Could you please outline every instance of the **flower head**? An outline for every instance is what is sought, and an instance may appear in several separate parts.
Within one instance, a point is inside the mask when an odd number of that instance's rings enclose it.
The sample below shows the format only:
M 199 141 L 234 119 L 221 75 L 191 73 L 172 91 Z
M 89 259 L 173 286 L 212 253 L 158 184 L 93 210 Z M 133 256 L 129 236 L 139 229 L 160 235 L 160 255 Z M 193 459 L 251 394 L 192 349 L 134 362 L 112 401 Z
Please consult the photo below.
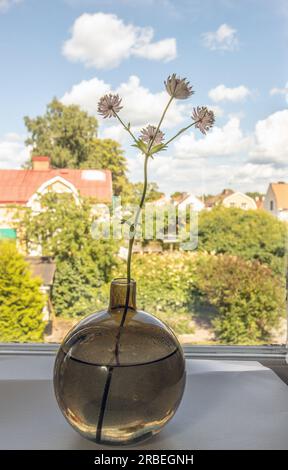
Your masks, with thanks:
M 214 112 L 206 107 L 201 107 L 197 106 L 199 107 L 193 109 L 192 119 L 196 122 L 195 127 L 199 129 L 203 134 L 206 134 L 213 126 L 215 121 Z
M 114 117 L 116 112 L 119 112 L 122 108 L 121 103 L 122 99 L 120 98 L 118 94 L 114 95 L 110 94 L 107 94 L 100 98 L 98 105 L 98 113 L 102 115 L 105 118 L 109 118 Z
M 171 76 L 168 76 L 167 81 L 164 81 L 165 86 L 167 91 L 170 96 L 175 98 L 178 99 L 186 99 L 194 93 L 194 91 L 192 91 L 192 87 L 186 79 L 186 78 L 181 79 L 180 77 L 176 77 L 176 74 L 172 74 Z
M 153 144 L 161 144 L 164 138 L 164 134 L 162 131 L 158 130 L 156 136 L 155 134 L 157 129 L 155 126 L 149 125 L 147 127 L 142 129 L 141 131 L 141 135 L 140 139 L 144 142 L 148 144 L 149 145 L 153 140 Z

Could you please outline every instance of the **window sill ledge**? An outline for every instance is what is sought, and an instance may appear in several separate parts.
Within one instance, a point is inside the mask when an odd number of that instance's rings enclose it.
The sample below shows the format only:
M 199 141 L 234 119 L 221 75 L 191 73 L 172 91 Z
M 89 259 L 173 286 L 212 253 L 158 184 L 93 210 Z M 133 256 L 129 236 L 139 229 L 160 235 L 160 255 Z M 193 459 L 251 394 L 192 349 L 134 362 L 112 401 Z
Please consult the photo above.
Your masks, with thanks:
M 203 357 L 187 360 L 187 384 L 183 400 L 174 418 L 158 436 L 140 445 L 137 449 L 288 449 L 288 388 L 273 371 L 254 360 L 222 360 L 214 355 L 212 360 Z M 54 357 L 57 346 L 38 345 L 31 354 L 31 349 L 27 356 L 27 348 L 11 355 L 2 351 L 0 358 L 0 394 L 1 398 L 0 449 L 80 449 L 100 450 L 97 445 L 83 439 L 69 427 L 58 408 L 54 397 L 52 380 Z

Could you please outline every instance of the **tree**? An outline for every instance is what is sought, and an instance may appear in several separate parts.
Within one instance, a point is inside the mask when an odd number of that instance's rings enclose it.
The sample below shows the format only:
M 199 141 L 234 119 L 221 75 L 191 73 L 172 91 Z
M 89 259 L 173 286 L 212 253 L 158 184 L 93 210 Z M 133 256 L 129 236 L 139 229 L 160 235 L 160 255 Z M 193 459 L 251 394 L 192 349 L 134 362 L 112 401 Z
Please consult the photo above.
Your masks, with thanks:
M 146 202 L 152 202 L 157 200 L 164 196 L 165 194 L 159 190 L 158 184 L 155 182 L 149 182 L 147 186 L 147 191 Z M 140 201 L 143 190 L 143 184 L 142 182 L 138 182 L 131 185 L 131 187 L 132 195 L 131 193 L 132 200 L 135 204 L 135 201 L 139 202 Z
M 111 139 L 102 139 L 94 138 L 90 145 L 90 151 L 89 158 L 80 165 L 81 168 L 87 168 L 108 169 L 112 172 L 113 193 L 117 196 L 121 195 L 125 200 L 125 196 L 129 193 L 130 188 L 130 184 L 127 177 L 127 161 L 124 155 L 124 153 L 119 143 Z
M 255 198 L 260 198 L 264 197 L 264 194 L 257 191 L 253 191 L 255 192 L 246 192 L 245 194 L 255 200 L 257 199 Z
M 74 105 L 66 106 L 55 98 L 47 106 L 45 114 L 32 119 L 26 116 L 24 120 L 29 136 L 26 141 L 26 145 L 32 146 L 32 154 L 45 155 L 50 155 L 52 166 L 58 168 L 78 168 L 81 164 L 89 159 L 91 152 L 91 142 L 97 137 L 98 123 L 96 118 L 81 110 L 78 106 Z
M 20 342 L 26 342 L 30 341 L 35 342 L 42 342 L 45 325 L 43 321 L 42 310 L 45 304 L 44 297 L 40 291 L 41 280 L 31 276 L 29 266 L 18 252 L 14 243 L 4 241 L 0 243 L 0 342 L 7 342 L 15 341 Z
M 279 273 L 283 272 L 284 264 L 286 229 L 285 223 L 281 222 L 265 211 L 257 211 L 253 210 L 247 211 L 235 208 L 216 207 L 210 211 L 202 211 L 199 215 L 198 246 L 201 251 L 220 253 L 226 253 L 239 256 L 247 260 L 257 260 L 272 267 L 274 271 Z
M 75 105 L 66 106 L 55 98 L 48 105 L 45 114 L 32 119 L 26 116 L 24 120 L 29 136 L 25 144 L 32 147 L 32 155 L 50 155 L 52 166 L 58 168 L 109 169 L 112 173 L 113 191 L 115 195 L 121 195 L 125 199 L 126 193 L 129 193 L 129 182 L 127 176 L 127 162 L 123 150 L 118 142 L 111 139 L 100 139 L 97 137 L 98 125 L 97 119 Z M 26 163 L 30 166 L 31 162 Z
M 52 292 L 52 301 L 57 315 L 73 316 L 81 314 L 84 309 L 89 307 L 94 299 L 97 304 L 97 289 L 104 283 L 110 280 L 112 266 L 116 264 L 115 254 L 117 249 L 116 242 L 109 240 L 97 240 L 93 238 L 91 228 L 95 217 L 92 213 L 90 204 L 88 200 L 75 201 L 72 195 L 51 192 L 43 196 L 40 201 L 42 209 L 38 214 L 33 214 L 30 209 L 25 209 L 20 216 L 20 225 L 22 229 L 22 241 L 26 246 L 28 251 L 31 247 L 41 246 L 43 255 L 53 257 L 56 261 L 55 283 Z
M 234 256 L 224 255 L 213 256 L 209 255 L 197 257 L 197 267 L 195 275 L 197 289 L 206 301 L 216 308 L 217 312 L 212 323 L 217 337 L 221 342 L 231 344 L 249 344 L 269 341 L 273 328 L 279 327 L 279 322 L 285 311 L 284 305 L 285 291 L 283 283 L 268 267 L 256 261 L 250 262 Z
M 175 201 L 176 201 L 182 198 L 186 194 L 185 192 L 175 191 L 175 192 L 171 194 L 171 199 Z

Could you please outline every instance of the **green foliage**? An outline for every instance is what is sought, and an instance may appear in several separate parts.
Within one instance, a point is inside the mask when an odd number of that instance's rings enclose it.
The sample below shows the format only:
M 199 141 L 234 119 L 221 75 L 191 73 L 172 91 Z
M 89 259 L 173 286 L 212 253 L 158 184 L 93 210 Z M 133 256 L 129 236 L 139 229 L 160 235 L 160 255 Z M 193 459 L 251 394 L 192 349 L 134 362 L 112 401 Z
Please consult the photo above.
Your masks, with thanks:
M 42 211 L 35 215 L 29 209 L 24 211 L 20 217 L 20 224 L 22 228 L 22 243 L 26 242 L 27 249 L 41 245 L 44 256 L 52 256 L 56 261 L 56 271 L 52 294 L 52 301 L 57 315 L 72 316 L 81 315 L 86 308 L 90 306 L 94 299 L 96 304 L 99 287 L 110 279 L 112 266 L 116 263 L 115 255 L 118 246 L 114 241 L 93 239 L 91 229 L 95 216 L 92 215 L 91 206 L 87 200 L 76 202 L 70 194 L 58 194 L 50 192 L 40 198 Z
M 176 201 L 181 198 L 185 195 L 185 192 L 175 191 L 175 192 L 171 194 L 171 199 Z
M 287 234 L 286 225 L 265 211 L 245 211 L 235 208 L 216 207 L 210 211 L 202 211 L 199 215 L 199 250 L 204 251 L 218 253 L 226 253 L 239 256 L 247 260 L 258 260 L 263 263 L 268 264 L 274 271 L 279 273 L 283 271 L 284 265 L 285 241 Z
M 257 191 L 253 191 L 255 192 L 246 192 L 245 194 L 253 199 L 264 197 L 264 194 Z
M 43 335 L 45 324 L 42 319 L 42 310 L 45 304 L 44 297 L 40 291 L 41 282 L 39 279 L 32 277 L 29 267 L 22 256 L 18 253 L 15 244 L 4 241 L 0 243 L 0 342 L 26 342 L 30 341 L 35 342 L 39 342 L 43 341 Z
M 125 196 L 129 183 L 126 175 L 127 171 L 127 162 L 122 149 L 119 143 L 111 139 L 101 139 L 97 138 L 98 123 L 96 118 L 90 115 L 75 105 L 66 106 L 55 98 L 48 105 L 45 114 L 32 119 L 26 116 L 24 120 L 29 136 L 26 141 L 26 145 L 32 146 L 32 155 L 46 155 L 50 156 L 52 166 L 58 168 L 108 169 L 112 172 L 113 190 L 114 194 Z
M 91 144 L 97 136 L 98 123 L 96 118 L 88 115 L 85 111 L 80 110 L 79 106 L 73 105 L 66 106 L 56 99 L 53 99 L 47 106 L 45 114 L 32 119 L 26 116 L 24 120 L 29 136 L 25 143 L 33 148 L 32 153 L 40 155 L 50 155 L 52 166 L 59 168 L 77 168 L 84 162 L 88 161 L 91 154 Z
M 253 344 L 268 341 L 273 329 L 278 327 L 281 316 L 284 316 L 284 305 L 285 291 L 283 283 L 267 266 L 261 265 L 258 261 L 248 262 L 235 256 L 223 255 L 216 256 L 206 255 L 197 258 L 197 264 L 196 287 L 201 296 L 217 309 L 217 313 L 213 321 L 216 336 L 222 343 L 235 344 Z
M 134 255 L 133 268 L 134 277 L 137 282 L 137 303 L 139 308 L 149 311 L 168 323 L 178 334 L 193 333 L 194 328 L 193 319 L 197 317 L 203 320 L 210 321 L 212 315 L 212 326 L 218 342 L 230 344 L 253 344 L 268 342 L 273 329 L 276 331 L 284 311 L 284 288 L 280 278 L 272 273 L 271 269 L 257 261 L 251 262 L 227 255 L 214 255 L 186 252 L 166 253 L 161 254 Z M 113 277 L 125 276 L 125 267 L 123 262 L 113 273 Z
M 146 195 L 145 202 L 152 202 L 157 200 L 164 196 L 164 193 L 159 190 L 158 184 L 154 182 L 150 182 L 147 186 L 147 191 Z M 138 182 L 131 185 L 132 194 L 131 195 L 131 202 L 140 201 L 142 194 L 143 190 L 143 186 L 144 186 L 142 182 Z
M 112 172 L 113 194 L 117 196 L 121 195 L 125 200 L 125 196 L 129 189 L 130 184 L 127 177 L 127 161 L 124 155 L 124 153 L 119 143 L 111 139 L 95 139 L 91 142 L 90 149 L 90 153 L 89 158 L 80 165 L 81 168 L 87 168 L 108 169 Z
M 95 311 L 105 305 L 105 298 L 103 298 L 102 292 L 99 288 L 103 282 L 101 273 L 98 266 L 91 258 L 87 257 L 74 256 L 70 260 L 58 261 L 53 287 L 52 301 L 54 305 L 56 316 L 73 317 L 82 316 L 89 313 L 90 309 Z
M 193 268 L 193 256 L 188 255 L 186 256 L 178 252 L 164 254 L 134 255 L 132 263 L 133 276 L 137 282 L 137 304 L 138 308 L 145 310 L 154 314 L 159 318 L 167 323 L 177 334 L 189 333 L 193 333 L 193 329 L 192 316 L 188 306 L 189 300 L 189 292 L 192 280 L 191 277 L 191 271 Z M 113 273 L 113 277 L 120 277 L 125 276 L 125 266 L 123 262 Z

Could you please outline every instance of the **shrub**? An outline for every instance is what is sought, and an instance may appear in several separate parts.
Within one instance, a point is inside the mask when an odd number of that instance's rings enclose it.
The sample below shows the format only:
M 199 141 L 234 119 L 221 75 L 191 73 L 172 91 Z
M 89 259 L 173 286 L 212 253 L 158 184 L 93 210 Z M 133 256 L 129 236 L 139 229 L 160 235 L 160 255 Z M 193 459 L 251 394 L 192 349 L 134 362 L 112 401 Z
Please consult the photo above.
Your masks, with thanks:
M 110 279 L 112 267 L 116 262 L 117 243 L 112 240 L 100 240 L 92 238 L 91 226 L 96 217 L 93 214 L 91 202 L 87 200 L 76 201 L 70 194 L 50 192 L 42 196 L 40 202 L 43 210 L 35 214 L 26 208 L 20 214 L 22 243 L 26 243 L 27 250 L 32 246 L 41 247 L 43 255 L 53 257 L 56 262 L 55 280 L 52 292 L 52 302 L 57 315 L 72 317 L 83 315 L 83 311 L 98 303 L 93 299 L 97 299 L 98 288 Z
M 256 261 L 248 262 L 240 258 L 227 255 L 212 256 L 206 255 L 197 258 L 197 288 L 203 298 L 216 308 L 218 312 L 213 321 L 216 336 L 224 343 L 249 344 L 268 341 L 273 329 L 278 327 L 281 316 L 284 315 L 284 308 L 285 290 L 280 278 L 274 275 L 270 268 Z
M 194 327 L 192 320 L 192 314 L 188 306 L 189 298 L 189 292 L 192 281 L 191 274 L 193 267 L 195 254 L 187 253 L 174 252 L 174 253 L 135 255 L 132 262 L 132 270 L 133 276 L 137 282 L 137 305 L 139 309 L 142 309 L 154 314 L 169 325 L 177 334 L 189 333 L 193 333 Z M 125 277 L 125 266 L 123 262 L 114 273 L 114 277 Z
M 287 234 L 287 229 L 284 222 L 279 221 L 275 217 L 264 211 L 258 211 L 252 210 L 246 211 L 235 208 L 217 207 L 210 211 L 202 211 L 199 215 L 199 251 L 213 252 L 217 254 L 226 253 L 239 256 L 247 260 L 257 260 L 270 266 L 275 272 L 279 273 L 283 272 L 284 266 L 285 242 Z
M 32 277 L 29 267 L 22 256 L 18 253 L 15 244 L 11 242 L 0 242 L 0 342 L 7 342 L 15 341 L 20 342 L 39 342 L 43 341 L 43 334 L 45 326 L 42 315 L 42 310 L 45 304 L 44 297 L 40 291 L 41 280 Z
M 70 318 L 82 316 L 89 313 L 90 310 L 97 310 L 101 308 L 105 305 L 103 295 L 100 287 L 104 281 L 99 271 L 98 263 L 94 261 L 89 257 L 77 256 L 74 255 L 70 260 L 58 260 L 52 292 L 52 300 L 56 315 Z

